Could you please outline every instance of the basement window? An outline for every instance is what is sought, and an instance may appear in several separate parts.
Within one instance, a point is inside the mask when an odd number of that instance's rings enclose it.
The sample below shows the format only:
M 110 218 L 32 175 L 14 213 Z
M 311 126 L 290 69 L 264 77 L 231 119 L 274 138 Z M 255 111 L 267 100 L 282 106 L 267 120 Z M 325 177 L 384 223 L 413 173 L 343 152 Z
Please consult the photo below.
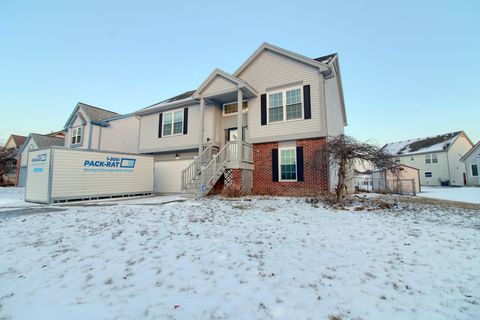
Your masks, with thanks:
M 427 178 L 431 178 L 433 176 L 432 173 L 433 172 L 425 172 L 425 177 Z
M 280 177 L 280 181 L 297 181 L 296 147 L 292 148 L 285 148 L 279 149 L 279 154 L 280 158 L 279 165 Z

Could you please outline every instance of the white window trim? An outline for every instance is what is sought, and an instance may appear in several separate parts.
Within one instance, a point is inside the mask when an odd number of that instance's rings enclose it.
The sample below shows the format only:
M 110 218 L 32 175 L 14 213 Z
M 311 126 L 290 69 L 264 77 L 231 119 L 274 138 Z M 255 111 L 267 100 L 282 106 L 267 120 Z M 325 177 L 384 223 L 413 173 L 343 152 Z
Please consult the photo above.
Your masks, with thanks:
M 83 125 L 78 126 L 72 127 L 71 128 L 71 133 L 69 141 L 71 146 L 82 146 L 83 144 L 85 132 L 85 129 Z M 79 128 L 83 129 L 81 130 L 82 132 L 80 136 L 80 141 L 75 143 L 72 143 L 72 141 L 73 137 L 77 137 L 78 135 L 78 130 Z M 77 131 L 77 135 L 74 134 L 75 131 Z
M 302 120 L 304 120 L 304 105 L 303 90 L 303 86 L 294 86 L 296 87 L 292 87 L 273 91 L 270 91 L 266 93 L 267 97 L 267 107 L 266 105 L 267 111 L 267 124 L 273 124 L 287 122 L 292 122 Z M 296 90 L 296 89 L 300 89 L 301 107 L 301 117 L 299 118 L 287 120 L 286 117 L 287 113 L 286 108 L 286 92 Z M 270 101 L 269 96 L 273 94 L 277 94 L 278 93 L 282 93 L 283 115 L 283 119 L 282 121 L 278 121 L 270 122 L 269 116 L 270 106 Z
M 185 126 L 184 119 L 184 109 L 182 108 L 178 108 L 180 109 L 171 110 L 164 112 L 163 111 L 162 120 L 162 129 L 161 127 L 162 133 L 162 138 L 165 137 L 179 136 L 184 134 L 184 124 Z M 180 133 L 173 133 L 174 129 L 174 116 L 175 112 L 177 112 L 180 111 L 182 112 L 182 129 Z M 172 129 L 171 134 L 165 135 L 164 129 L 165 115 L 169 113 L 173 114 L 172 115 L 172 121 L 171 126 L 172 124 Z
M 437 164 L 438 162 L 438 154 L 436 153 L 429 153 L 425 154 L 425 163 L 428 164 Z M 436 162 L 433 161 L 434 159 L 433 155 L 435 155 L 435 158 Z M 429 162 L 426 161 L 428 160 Z
M 278 174 L 279 182 L 297 182 L 298 180 L 298 170 L 297 155 L 297 151 L 296 147 L 285 147 L 281 148 L 278 148 Z M 295 161 L 295 165 L 296 179 L 282 179 L 281 160 L 281 153 L 282 149 L 283 151 L 288 150 L 293 150 L 294 152 Z
M 225 106 L 233 104 L 238 103 L 238 101 L 231 101 L 233 102 L 224 103 L 222 106 L 222 112 L 223 116 L 228 117 L 228 116 L 237 115 L 238 113 L 238 106 L 237 108 L 237 112 L 225 114 Z M 242 113 L 247 113 L 248 111 L 248 99 L 247 101 L 246 99 L 242 101 Z M 247 110 L 243 110 L 243 103 L 246 102 L 247 102 Z
M 470 166 L 470 174 L 472 178 L 476 178 L 480 177 L 480 167 L 478 163 L 471 163 Z M 477 168 L 477 174 L 475 177 L 473 174 L 473 166 L 474 164 Z

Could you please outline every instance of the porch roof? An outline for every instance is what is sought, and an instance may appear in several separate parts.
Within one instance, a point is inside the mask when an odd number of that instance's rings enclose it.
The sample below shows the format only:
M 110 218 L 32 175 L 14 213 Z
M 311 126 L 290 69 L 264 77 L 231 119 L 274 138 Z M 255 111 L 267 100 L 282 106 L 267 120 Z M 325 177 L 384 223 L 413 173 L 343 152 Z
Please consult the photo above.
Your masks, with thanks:
M 244 81 L 230 74 L 223 70 L 216 68 L 209 76 L 199 87 L 195 92 L 192 97 L 195 99 L 206 98 L 213 98 L 217 97 L 221 100 L 230 99 L 226 98 L 239 89 L 243 92 L 245 98 L 250 98 L 258 96 L 258 92 L 254 88 Z M 205 95 L 203 94 L 205 90 L 218 76 L 229 81 L 232 85 L 231 89 L 226 89 L 219 91 L 209 93 Z

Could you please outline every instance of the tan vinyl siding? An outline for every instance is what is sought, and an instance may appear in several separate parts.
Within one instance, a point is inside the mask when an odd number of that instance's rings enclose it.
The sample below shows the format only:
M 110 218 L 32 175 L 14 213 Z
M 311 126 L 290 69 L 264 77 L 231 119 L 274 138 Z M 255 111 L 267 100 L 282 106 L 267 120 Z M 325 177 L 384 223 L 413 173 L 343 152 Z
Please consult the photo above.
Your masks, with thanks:
M 328 136 L 337 136 L 344 133 L 343 119 L 341 102 L 339 89 L 337 79 L 338 78 L 334 77 L 329 79 L 325 79 L 324 83 L 325 89 L 326 108 L 327 118 L 327 124 Z
M 217 75 L 202 91 L 202 96 L 208 96 L 212 94 L 221 93 L 228 91 L 232 91 L 237 90 L 237 85 L 221 76 Z
M 199 104 L 195 104 L 188 106 L 189 110 L 188 119 L 188 130 L 186 135 L 183 134 L 158 138 L 159 122 L 159 112 L 157 113 L 146 115 L 142 115 L 140 119 L 139 153 L 143 153 L 158 152 L 194 148 L 198 148 L 199 140 L 200 108 Z M 177 109 L 183 109 L 183 107 Z
M 28 158 L 29 150 L 37 149 L 38 147 L 35 142 L 32 138 L 30 138 L 21 155 L 21 166 L 27 166 L 28 162 Z
M 153 191 L 153 157 L 101 152 L 84 151 L 68 149 L 53 149 L 53 159 L 54 163 L 52 175 L 51 188 L 51 196 L 53 200 L 65 198 L 88 197 L 102 195 L 125 194 L 148 192 Z M 131 158 L 136 159 L 135 167 L 133 168 L 133 172 L 89 172 L 84 171 L 84 160 L 97 161 L 105 161 L 106 157 L 125 158 Z
M 318 69 L 295 60 L 291 59 L 268 50 L 265 50 L 245 69 L 239 74 L 239 78 L 245 81 L 258 91 L 259 96 L 248 101 L 249 109 L 249 125 L 250 139 L 253 143 L 325 136 L 326 134 L 324 97 L 323 78 Z M 310 85 L 311 99 L 311 119 L 299 120 L 269 124 L 262 126 L 261 124 L 260 95 L 279 88 L 285 88 L 305 85 Z
M 465 173 L 465 164 L 459 160 L 472 148 L 472 145 L 465 135 L 461 134 L 450 147 L 448 151 L 448 158 L 450 169 L 451 183 L 452 185 L 463 186 L 464 184 L 463 177 L 463 173 Z
M 133 114 L 132 116 L 114 120 L 109 122 L 110 126 L 101 128 L 100 138 L 100 150 L 121 152 L 134 153 L 138 153 L 138 140 L 139 120 Z

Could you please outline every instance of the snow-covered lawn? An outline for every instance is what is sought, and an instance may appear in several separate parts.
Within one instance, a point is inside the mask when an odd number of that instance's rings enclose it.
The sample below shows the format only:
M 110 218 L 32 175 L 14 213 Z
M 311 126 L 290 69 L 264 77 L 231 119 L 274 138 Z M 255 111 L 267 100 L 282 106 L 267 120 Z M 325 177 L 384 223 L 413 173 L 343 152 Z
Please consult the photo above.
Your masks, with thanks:
M 16 207 L 21 206 L 27 206 L 28 204 L 24 202 L 24 188 L 4 187 L 0 187 L 0 210 L 4 210 L 8 208 Z
M 402 203 L 392 210 L 335 211 L 294 198 L 253 198 L 249 201 L 227 201 L 217 198 L 158 204 L 178 199 L 161 197 L 118 202 L 108 206 L 71 206 L 65 211 L 0 219 L 0 319 L 328 319 L 336 316 L 340 319 L 478 319 L 480 314 L 480 212 L 449 207 Z
M 423 197 L 438 199 L 471 203 L 475 203 L 480 204 L 480 187 L 430 187 L 422 186 L 421 189 L 422 192 L 417 195 Z

